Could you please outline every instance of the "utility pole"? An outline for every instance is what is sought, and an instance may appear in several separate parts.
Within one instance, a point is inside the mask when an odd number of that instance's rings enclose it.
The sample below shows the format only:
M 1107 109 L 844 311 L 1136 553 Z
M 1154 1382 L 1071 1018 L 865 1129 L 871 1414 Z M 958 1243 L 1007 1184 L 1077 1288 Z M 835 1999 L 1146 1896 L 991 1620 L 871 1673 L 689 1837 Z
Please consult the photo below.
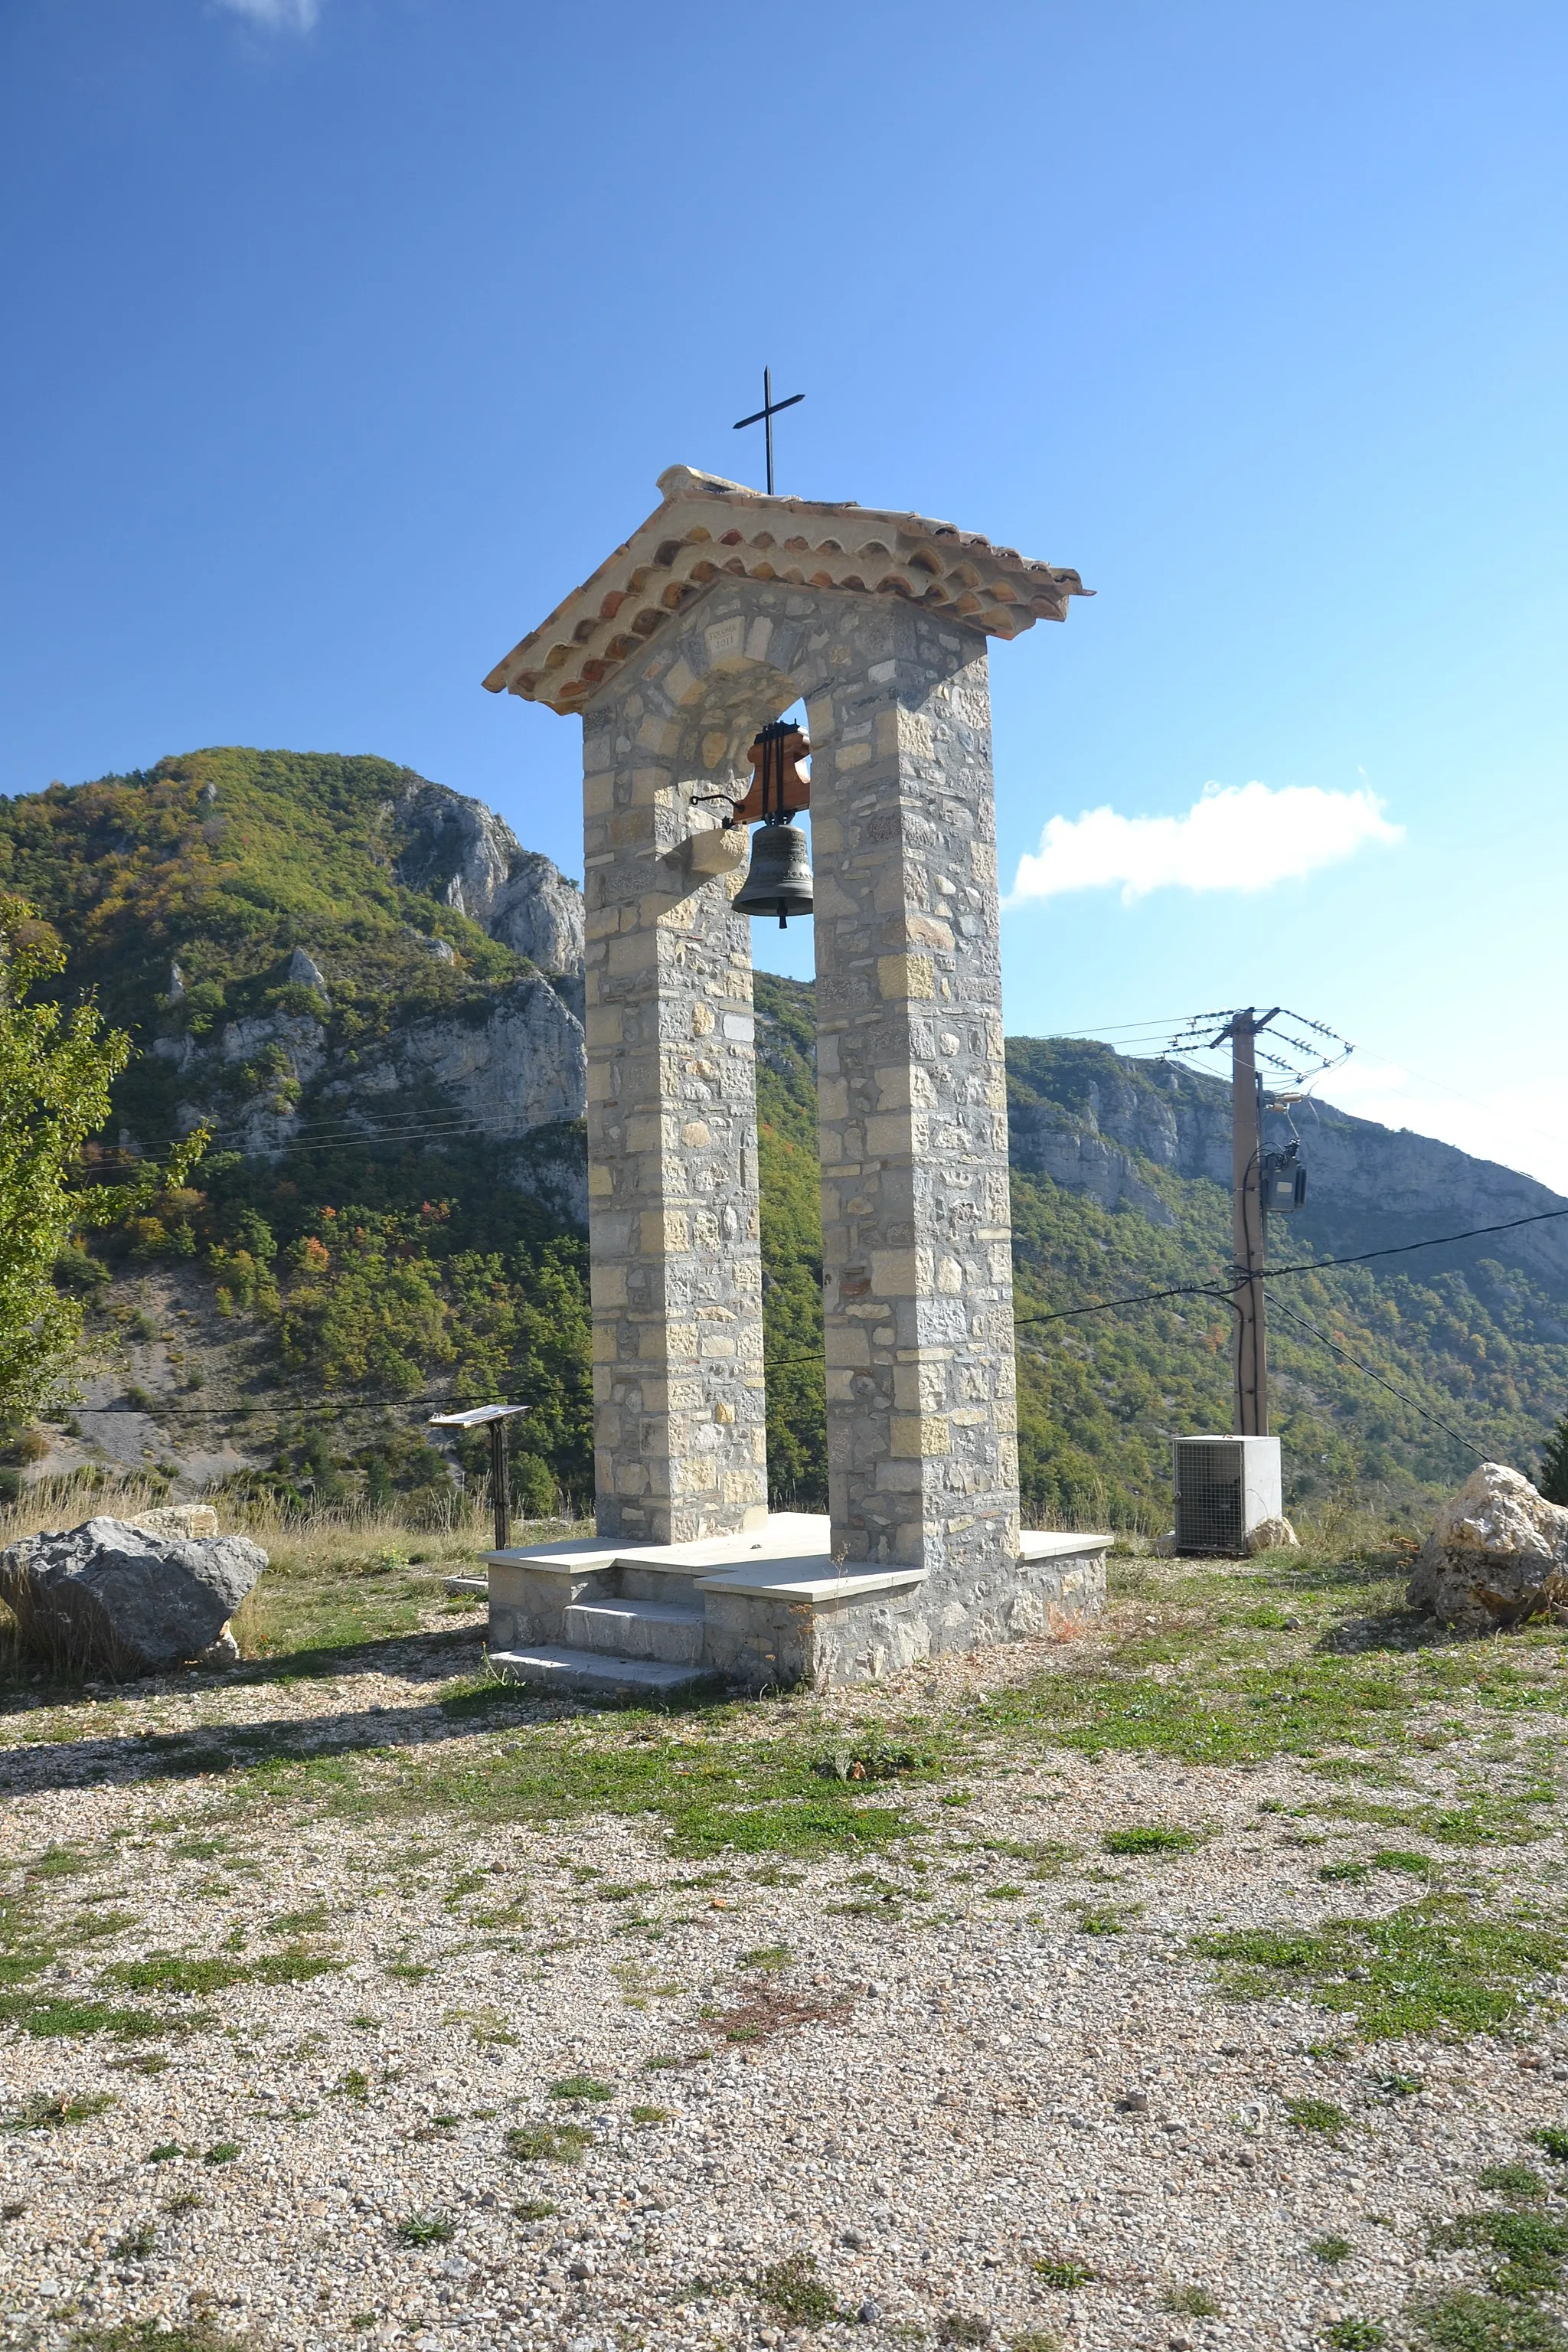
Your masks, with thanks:
M 1235 1320 L 1235 1428 L 1238 1436 L 1268 1434 L 1264 1285 L 1265 1228 L 1261 1187 L 1261 1118 L 1254 1039 L 1281 1010 L 1277 1006 L 1259 1017 L 1251 1006 L 1236 1012 L 1213 1044 L 1215 1047 L 1228 1040 L 1232 1046 L 1233 1191 L 1233 1263 Z

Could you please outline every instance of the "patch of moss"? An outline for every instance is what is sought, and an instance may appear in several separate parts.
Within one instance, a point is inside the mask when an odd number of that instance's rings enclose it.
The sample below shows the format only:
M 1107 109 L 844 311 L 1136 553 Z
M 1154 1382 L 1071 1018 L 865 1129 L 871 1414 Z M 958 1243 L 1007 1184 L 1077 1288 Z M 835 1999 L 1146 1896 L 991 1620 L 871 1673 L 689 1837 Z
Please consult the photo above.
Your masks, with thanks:
M 1336 2136 L 1348 2126 L 1350 2119 L 1345 2111 L 1332 2102 L 1312 2097 L 1289 2097 L 1284 2102 L 1288 2120 L 1296 2129 Z
M 1416 2303 L 1405 2314 L 1431 2352 L 1568 2352 L 1568 2336 L 1554 2318 L 1528 2304 L 1510 2303 L 1469 2291 L 1460 2291 L 1449 2295 Z
M 24 2100 L 21 2106 L 0 2121 L 0 2130 L 15 2133 L 44 2128 L 58 2128 L 89 2120 L 116 2104 L 113 2095 L 106 2093 L 87 2093 L 72 2095 L 36 2095 Z
M 1112 1830 L 1103 1835 L 1101 1844 L 1105 1852 L 1118 1855 L 1147 1856 L 1190 1851 L 1201 1843 L 1196 1834 L 1189 1830 L 1156 1824 L 1145 1824 Z
M 817 2275 L 816 2257 L 809 2253 L 796 2253 L 766 2266 L 754 2279 L 756 2295 L 789 2325 L 812 2328 L 821 2327 L 842 2316 L 837 2298 Z
M 553 2161 L 570 2165 L 579 2164 L 593 2141 L 593 2133 L 584 2126 L 570 2124 L 521 2126 L 509 2130 L 505 2137 L 506 2152 L 519 2162 Z
M 1499 2258 L 1489 2280 L 1493 2294 L 1521 2301 L 1560 2290 L 1564 2259 L 1568 2257 L 1568 2224 L 1541 2212 L 1507 2208 L 1465 2213 L 1432 2230 L 1430 2242 L 1435 2250 L 1480 2249 Z
M 1218 1965 L 1223 1988 L 1236 1998 L 1266 1998 L 1286 1992 L 1308 1996 L 1331 2011 L 1352 2016 L 1368 2041 L 1424 2034 L 1454 2038 L 1497 2029 L 1518 2019 L 1525 2006 L 1546 2000 L 1549 1980 L 1568 1958 L 1568 1935 L 1521 1909 L 1497 1920 L 1452 1897 L 1434 1895 L 1380 1918 L 1343 1917 L 1319 1927 L 1215 1931 L 1194 1937 L 1193 1949 Z

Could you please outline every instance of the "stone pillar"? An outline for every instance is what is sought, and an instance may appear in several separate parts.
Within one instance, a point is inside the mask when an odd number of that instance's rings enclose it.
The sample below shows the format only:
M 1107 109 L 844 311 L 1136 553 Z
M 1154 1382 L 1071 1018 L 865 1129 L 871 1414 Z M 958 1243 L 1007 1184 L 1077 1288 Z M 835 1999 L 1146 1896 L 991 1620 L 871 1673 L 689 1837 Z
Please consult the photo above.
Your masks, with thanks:
M 830 1512 L 836 1557 L 921 1565 L 942 1583 L 1008 1567 L 1018 1558 L 1018 1504 L 1007 1151 L 993 780 L 984 637 L 893 601 L 824 596 L 834 641 L 825 685 L 810 699 Z
M 678 730 L 650 704 L 639 681 L 623 677 L 584 712 L 586 932 L 585 1010 L 597 1521 L 602 1537 L 665 1544 L 737 1531 L 765 1517 L 766 1488 L 756 1124 L 749 924 L 730 907 L 739 876 L 694 873 L 686 842 L 690 822 L 676 781 Z

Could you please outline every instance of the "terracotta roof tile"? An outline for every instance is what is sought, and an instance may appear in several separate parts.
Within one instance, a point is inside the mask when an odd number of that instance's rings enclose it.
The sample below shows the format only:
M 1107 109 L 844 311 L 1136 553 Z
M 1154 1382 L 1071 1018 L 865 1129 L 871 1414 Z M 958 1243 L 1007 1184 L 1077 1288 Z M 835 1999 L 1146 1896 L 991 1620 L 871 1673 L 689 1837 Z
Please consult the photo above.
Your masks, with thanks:
M 1076 572 L 1035 562 L 943 521 L 849 505 L 767 495 L 678 465 L 658 477 L 663 504 L 485 678 L 487 688 L 543 702 L 563 714 L 581 709 L 626 660 L 640 654 L 666 620 L 722 572 L 790 584 L 898 596 L 987 634 L 1011 638 L 1043 618 L 1064 620 L 1069 597 L 1089 594 Z M 740 551 L 716 562 L 719 548 Z

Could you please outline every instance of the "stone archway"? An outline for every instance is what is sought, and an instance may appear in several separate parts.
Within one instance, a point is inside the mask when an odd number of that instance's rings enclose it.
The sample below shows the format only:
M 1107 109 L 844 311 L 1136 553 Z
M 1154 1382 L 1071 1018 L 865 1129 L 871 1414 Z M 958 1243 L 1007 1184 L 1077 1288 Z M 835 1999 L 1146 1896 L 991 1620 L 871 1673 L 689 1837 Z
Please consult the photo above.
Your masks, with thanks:
M 1051 1593 L 1021 1575 L 996 871 L 985 641 L 1063 614 L 1079 579 L 921 519 L 766 497 L 676 468 L 661 478 L 667 505 L 487 681 L 584 718 L 588 1113 L 600 1536 L 667 1546 L 763 1528 L 766 1517 L 750 940 L 707 837 L 721 819 L 700 797 L 738 782 L 756 727 L 804 698 L 811 738 L 831 1558 L 847 1572 L 909 1570 L 922 1586 L 918 1646 L 952 1647 L 1042 1622 Z

